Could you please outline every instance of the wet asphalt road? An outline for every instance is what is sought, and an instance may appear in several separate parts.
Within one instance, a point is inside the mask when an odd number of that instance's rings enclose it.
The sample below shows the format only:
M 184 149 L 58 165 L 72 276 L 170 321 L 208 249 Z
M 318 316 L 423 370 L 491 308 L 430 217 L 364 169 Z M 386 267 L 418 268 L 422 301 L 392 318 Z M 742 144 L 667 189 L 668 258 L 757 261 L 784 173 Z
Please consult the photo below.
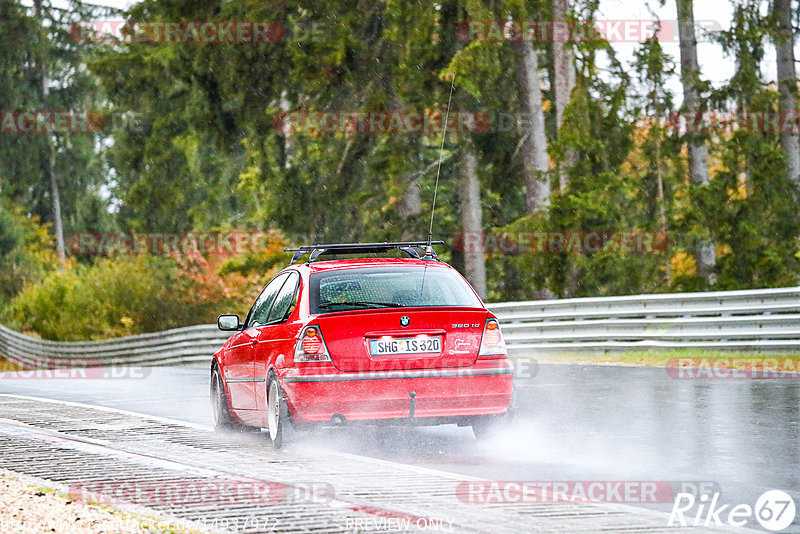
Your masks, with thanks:
M 800 508 L 800 379 L 674 380 L 661 368 L 598 366 L 541 365 L 534 376 L 517 380 L 521 416 L 515 425 L 482 442 L 475 442 L 470 429 L 452 425 L 426 428 L 330 429 L 300 434 L 293 446 L 320 447 L 499 481 L 663 481 L 687 489 L 703 487 L 720 491 L 719 505 L 755 504 L 759 495 L 772 488 L 787 491 Z M 0 378 L 0 393 L 20 394 L 106 406 L 208 425 L 208 373 L 205 367 L 143 368 L 137 378 L 76 380 L 15 379 Z M 800 509 L 797 517 L 787 532 L 800 532 Z M 647 506 L 669 512 L 671 502 Z M 748 526 L 759 527 L 753 520 Z

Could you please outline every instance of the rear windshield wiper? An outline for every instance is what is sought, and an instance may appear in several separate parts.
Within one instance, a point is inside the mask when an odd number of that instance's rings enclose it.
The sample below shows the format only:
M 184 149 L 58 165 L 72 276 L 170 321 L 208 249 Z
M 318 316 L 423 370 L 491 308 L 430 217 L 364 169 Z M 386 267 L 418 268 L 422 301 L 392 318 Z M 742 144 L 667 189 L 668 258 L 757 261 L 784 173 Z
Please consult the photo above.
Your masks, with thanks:
M 352 306 L 371 307 L 375 306 L 390 307 L 402 307 L 402 304 L 397 303 L 393 302 L 384 302 L 362 301 L 348 301 L 346 302 L 328 302 L 319 304 L 319 308 L 323 309 L 328 308 L 334 306 Z

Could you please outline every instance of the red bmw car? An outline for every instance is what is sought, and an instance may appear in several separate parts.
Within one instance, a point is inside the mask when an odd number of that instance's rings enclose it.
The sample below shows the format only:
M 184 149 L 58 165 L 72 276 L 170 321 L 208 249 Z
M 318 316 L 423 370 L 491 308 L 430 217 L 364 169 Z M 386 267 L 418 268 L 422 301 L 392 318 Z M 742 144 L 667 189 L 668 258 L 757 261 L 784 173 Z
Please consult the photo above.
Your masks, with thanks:
M 453 423 L 472 426 L 476 435 L 509 412 L 514 378 L 499 323 L 465 279 L 453 268 L 439 260 L 426 242 L 405 242 L 306 246 L 287 250 L 296 252 L 291 264 L 266 285 L 242 323 L 238 315 L 220 315 L 217 326 L 222 330 L 235 332 L 214 355 L 211 370 L 212 419 L 216 429 L 268 428 L 271 442 L 279 448 L 289 427 L 363 422 L 424 425 Z M 369 258 L 317 261 L 322 254 L 370 255 L 394 249 L 405 251 L 409 258 Z M 306 263 L 295 263 L 308 252 L 310 256 Z

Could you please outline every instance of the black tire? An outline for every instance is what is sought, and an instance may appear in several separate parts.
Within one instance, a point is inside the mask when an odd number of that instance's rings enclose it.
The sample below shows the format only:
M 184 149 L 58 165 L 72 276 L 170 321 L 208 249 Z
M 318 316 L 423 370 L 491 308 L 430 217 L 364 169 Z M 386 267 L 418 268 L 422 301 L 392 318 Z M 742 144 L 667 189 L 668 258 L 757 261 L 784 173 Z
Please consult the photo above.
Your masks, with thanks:
M 474 437 L 478 440 L 482 440 L 486 439 L 500 429 L 501 425 L 502 416 L 487 415 L 485 416 L 476 416 L 472 418 L 471 425 Z
M 281 449 L 287 441 L 287 436 L 292 432 L 292 424 L 290 419 L 286 400 L 278 379 L 274 375 L 270 375 L 267 382 L 267 394 L 268 412 L 267 417 L 269 426 L 267 432 L 268 439 L 276 449 Z
M 212 367 L 210 386 L 210 393 L 212 424 L 216 432 L 233 432 L 241 430 L 241 425 L 234 423 L 231 418 L 228 404 L 219 368 L 215 363 Z
M 513 424 L 517 418 L 518 414 L 517 393 L 514 386 L 510 403 L 506 414 L 495 415 L 477 416 L 472 419 L 471 424 L 474 435 L 476 439 L 481 440 L 485 439 L 495 433 L 504 430 Z
M 505 417 L 505 424 L 513 424 L 517 419 L 519 415 L 518 397 L 516 385 L 514 385 L 512 389 L 512 395 L 509 407 L 507 412 L 504 417 Z

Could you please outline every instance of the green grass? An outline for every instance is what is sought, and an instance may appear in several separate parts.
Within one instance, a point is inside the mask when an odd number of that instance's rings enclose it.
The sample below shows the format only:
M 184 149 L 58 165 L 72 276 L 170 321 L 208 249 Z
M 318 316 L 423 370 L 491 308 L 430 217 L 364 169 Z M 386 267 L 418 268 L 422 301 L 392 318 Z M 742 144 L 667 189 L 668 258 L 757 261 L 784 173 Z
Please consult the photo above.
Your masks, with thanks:
M 540 363 L 590 365 L 620 365 L 665 367 L 670 360 L 683 359 L 714 361 L 725 361 L 726 367 L 740 369 L 750 364 L 761 363 L 770 366 L 769 362 L 775 362 L 779 363 L 789 361 L 796 367 L 800 361 L 800 354 L 763 354 L 748 352 L 717 351 L 705 349 L 675 349 L 665 350 L 611 352 L 602 354 L 582 353 L 544 353 L 525 355 L 513 355 L 512 359 L 522 359 L 532 357 Z

